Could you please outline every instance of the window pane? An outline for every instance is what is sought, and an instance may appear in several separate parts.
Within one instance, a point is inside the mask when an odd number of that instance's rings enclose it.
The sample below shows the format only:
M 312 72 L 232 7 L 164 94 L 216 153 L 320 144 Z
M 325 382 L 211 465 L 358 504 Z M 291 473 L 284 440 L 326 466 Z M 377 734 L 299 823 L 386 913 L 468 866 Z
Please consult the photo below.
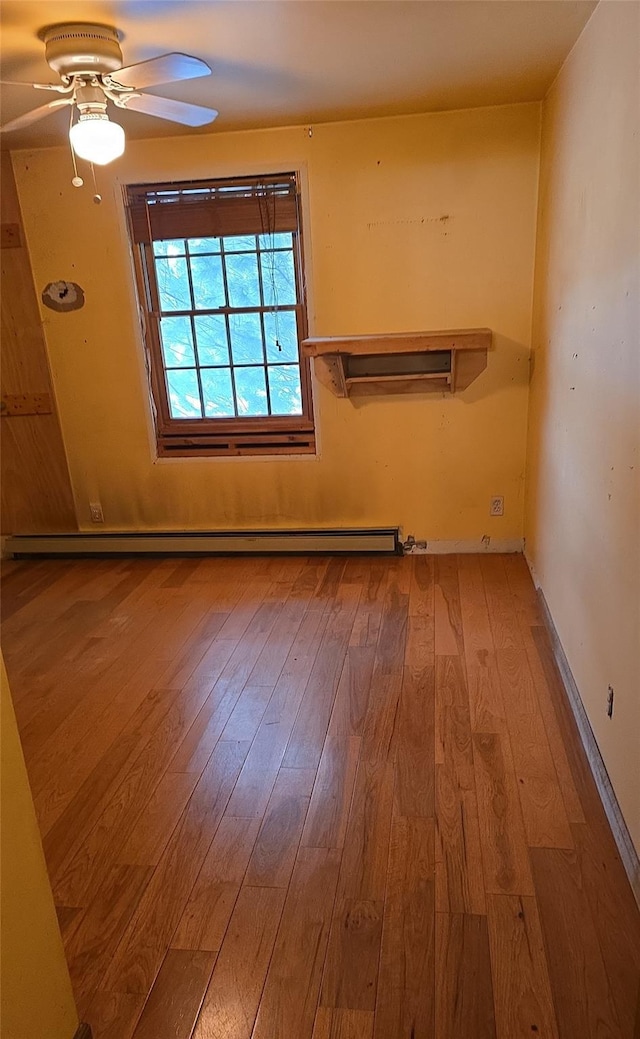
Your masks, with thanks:
M 268 362 L 275 363 L 298 362 L 298 350 L 296 317 L 294 311 L 265 311 L 264 316 L 264 329 Z
M 196 332 L 198 359 L 200 365 L 229 365 L 229 356 L 226 327 L 225 315 L 207 315 L 194 317 L 194 321 Z
M 172 256 L 185 254 L 185 243 L 183 239 L 154 241 L 153 246 L 154 256 Z
M 259 314 L 233 314 L 229 316 L 233 364 L 248 364 L 263 363 L 262 337 Z
M 184 316 L 178 317 L 166 317 L 161 319 L 160 326 L 165 367 L 193 367 L 195 363 L 190 317 Z
M 208 237 L 210 238 L 194 238 L 188 239 L 188 248 L 190 254 L 207 253 L 218 253 L 221 251 L 220 238 Z
M 286 365 L 284 366 L 269 366 L 268 370 L 269 376 L 269 385 L 271 405 L 271 415 L 297 415 L 302 414 L 301 390 L 299 369 L 297 365 Z
M 234 374 L 239 415 L 250 416 L 268 415 L 268 410 L 264 368 L 260 367 L 235 368 Z
M 260 253 L 262 273 L 264 300 L 264 305 L 270 307 L 296 304 L 296 286 L 292 251 L 270 251 Z
M 286 232 L 284 233 L 263 234 L 258 236 L 259 243 L 261 249 L 288 248 L 292 248 L 292 232 Z
M 225 255 L 225 259 L 230 307 L 260 307 L 260 298 L 257 259 L 257 253 L 250 253 Z
M 171 370 L 166 373 L 169 392 L 171 418 L 201 418 L 202 416 L 196 371 L 191 369 L 189 370 Z
M 190 259 L 194 297 L 194 304 L 196 309 L 214 309 L 225 305 L 225 299 L 221 260 L 221 256 L 195 256 Z
M 214 418 L 235 417 L 235 413 L 230 368 L 221 368 L 219 369 L 202 369 L 201 377 L 205 411 L 205 416 Z
M 254 235 L 248 236 L 225 236 L 224 239 L 225 252 L 248 251 L 256 250 L 256 240 Z
M 155 259 L 161 311 L 190 310 L 191 304 L 186 259 L 177 257 Z

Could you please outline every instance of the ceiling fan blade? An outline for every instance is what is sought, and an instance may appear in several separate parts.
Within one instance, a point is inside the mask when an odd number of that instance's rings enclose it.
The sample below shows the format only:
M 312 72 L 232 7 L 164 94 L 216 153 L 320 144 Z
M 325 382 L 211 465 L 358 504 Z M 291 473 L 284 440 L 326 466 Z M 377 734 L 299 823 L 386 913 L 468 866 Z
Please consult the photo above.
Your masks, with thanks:
M 51 90 L 59 92 L 65 92 L 70 89 L 60 84 L 52 84 L 34 83 L 23 81 L 10 81 L 0 80 L 0 86 L 10 86 L 25 87 L 46 90 Z
M 111 79 L 122 86 L 140 89 L 175 81 L 191 79 L 210 74 L 212 69 L 203 61 L 188 55 L 176 52 L 167 54 L 120 69 L 111 74 Z
M 118 102 L 121 107 L 189 126 L 197 127 L 211 122 L 219 115 L 216 110 L 201 106 L 151 95 L 143 95 L 133 94 L 122 97 Z
M 12 120 L 8 123 L 0 127 L 2 133 L 24 128 L 45 117 L 58 108 L 73 104 L 73 98 L 60 98 L 30 111 Z

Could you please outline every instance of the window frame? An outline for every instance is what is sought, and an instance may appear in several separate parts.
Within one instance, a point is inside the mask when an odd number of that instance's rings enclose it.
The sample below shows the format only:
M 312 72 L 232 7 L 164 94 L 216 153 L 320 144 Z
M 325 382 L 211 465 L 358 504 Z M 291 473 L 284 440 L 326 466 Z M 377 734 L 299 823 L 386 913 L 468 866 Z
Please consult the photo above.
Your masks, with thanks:
M 230 417 L 175 418 L 171 416 L 160 325 L 162 316 L 173 316 L 161 312 L 155 264 L 154 239 L 150 233 L 148 241 L 135 241 L 130 202 L 145 192 L 180 190 L 186 186 L 179 183 L 128 185 L 125 189 L 125 202 L 130 215 L 128 221 L 135 273 L 143 321 L 145 356 L 158 457 L 183 457 L 280 454 L 285 455 L 316 454 L 311 371 L 309 358 L 303 355 L 300 347 L 308 332 L 299 178 L 297 173 L 289 172 L 281 175 L 265 174 L 265 182 L 279 176 L 295 177 L 297 228 L 291 231 L 297 303 L 281 308 L 295 313 L 302 406 L 302 415 L 274 416 L 274 415 Z M 274 313 L 274 307 L 237 308 L 226 307 L 177 311 L 175 315 L 204 316 L 211 314 L 228 315 L 248 313 Z M 254 178 L 230 177 L 217 180 L 189 182 L 188 187 L 240 184 L 264 179 L 259 176 Z M 270 232 L 263 228 L 247 234 L 261 235 Z M 185 240 L 197 236 L 185 234 Z M 211 236 L 224 238 L 229 235 Z

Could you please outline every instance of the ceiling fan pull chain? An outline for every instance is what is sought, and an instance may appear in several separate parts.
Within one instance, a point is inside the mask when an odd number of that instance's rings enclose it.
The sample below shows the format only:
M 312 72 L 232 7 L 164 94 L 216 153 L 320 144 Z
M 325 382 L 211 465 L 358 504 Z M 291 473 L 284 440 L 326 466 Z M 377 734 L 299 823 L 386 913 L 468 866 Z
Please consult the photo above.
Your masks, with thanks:
M 78 188 L 82 187 L 84 183 L 83 178 L 79 176 L 77 166 L 75 153 L 73 148 L 69 142 L 69 144 L 72 160 L 74 175 L 71 182 L 74 187 Z M 72 107 L 70 114 L 69 129 L 73 124 L 73 109 Z
M 90 162 L 90 167 L 92 176 L 94 189 L 93 202 L 98 205 L 102 203 L 102 197 L 98 190 L 97 184 L 94 164 Z

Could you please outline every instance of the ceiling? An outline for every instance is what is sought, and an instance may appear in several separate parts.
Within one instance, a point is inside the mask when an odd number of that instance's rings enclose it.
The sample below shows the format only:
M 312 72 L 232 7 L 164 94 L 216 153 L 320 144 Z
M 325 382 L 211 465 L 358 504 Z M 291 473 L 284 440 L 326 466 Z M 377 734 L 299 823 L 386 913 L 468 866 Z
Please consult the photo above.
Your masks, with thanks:
M 115 25 L 121 30 L 124 61 L 128 65 L 175 49 L 207 60 L 213 71 L 211 77 L 155 88 L 154 93 L 215 107 L 221 113 L 216 123 L 197 131 L 131 112 L 117 114 L 129 137 L 153 137 L 327 121 L 530 101 L 542 98 L 596 5 L 592 0 L 4 0 L 1 7 L 2 33 L 0 52 L 3 79 L 48 82 L 57 80 L 44 60 L 43 46 L 36 34 L 41 27 L 64 21 L 92 21 Z M 62 110 L 31 127 L 8 135 L 2 142 L 12 148 L 63 144 L 68 126 L 68 114 Z M 2 123 L 46 101 L 42 93 L 19 87 L 4 87 L 2 94 Z

